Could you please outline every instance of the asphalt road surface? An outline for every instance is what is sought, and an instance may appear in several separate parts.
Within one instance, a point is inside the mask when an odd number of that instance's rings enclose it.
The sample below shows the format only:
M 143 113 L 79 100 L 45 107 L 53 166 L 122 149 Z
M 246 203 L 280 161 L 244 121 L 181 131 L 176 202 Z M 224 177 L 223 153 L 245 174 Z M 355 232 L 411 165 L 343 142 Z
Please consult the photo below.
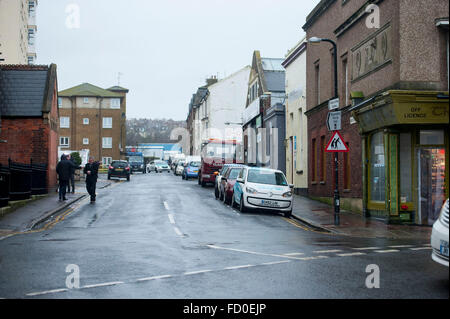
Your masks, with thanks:
M 185 181 L 171 173 L 132 174 L 131 181 L 113 181 L 111 186 L 98 191 L 97 202 L 91 205 L 87 198 L 75 204 L 56 218 L 43 224 L 35 231 L 10 237 L 0 241 L 0 298 L 122 298 L 243 299 L 266 298 L 270 299 L 323 298 L 449 298 L 449 269 L 431 261 L 429 243 L 408 240 L 366 239 L 322 233 L 309 229 L 294 219 L 287 219 L 278 214 L 255 212 L 242 214 L 214 198 L 212 187 L 201 188 L 195 180 Z M 366 282 L 376 286 L 375 274 L 379 271 L 379 288 L 368 288 Z

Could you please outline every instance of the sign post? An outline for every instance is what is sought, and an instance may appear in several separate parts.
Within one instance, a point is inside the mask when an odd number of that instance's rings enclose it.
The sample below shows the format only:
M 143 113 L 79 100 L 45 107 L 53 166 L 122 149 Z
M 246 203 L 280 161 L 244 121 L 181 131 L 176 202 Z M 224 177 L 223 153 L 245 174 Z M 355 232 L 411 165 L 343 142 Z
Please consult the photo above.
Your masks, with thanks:
M 335 162 L 335 182 L 334 201 L 334 205 L 335 211 L 334 213 L 335 225 L 340 225 L 340 205 L 339 186 L 338 172 L 339 174 L 338 167 L 338 152 L 348 152 L 349 150 L 348 146 L 347 146 L 338 130 L 336 130 L 327 145 L 325 151 L 328 152 L 334 152 L 335 154 L 334 158 Z

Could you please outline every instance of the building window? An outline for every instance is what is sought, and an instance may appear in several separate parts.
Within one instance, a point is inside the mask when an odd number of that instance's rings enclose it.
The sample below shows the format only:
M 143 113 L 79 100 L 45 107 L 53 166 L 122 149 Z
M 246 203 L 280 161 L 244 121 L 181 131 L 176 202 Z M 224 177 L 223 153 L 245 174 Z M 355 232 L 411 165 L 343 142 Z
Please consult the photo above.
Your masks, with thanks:
M 89 98 L 88 97 L 84 97 L 83 99 L 83 103 L 86 104 L 90 103 L 89 102 Z
M 320 103 L 320 69 L 318 63 L 315 67 L 315 92 L 317 105 L 321 104 Z
M 83 125 L 89 125 L 89 118 L 83 118 Z
M 347 190 L 351 189 L 350 177 L 351 165 L 350 156 L 349 152 L 345 152 L 344 154 L 343 152 L 344 160 L 344 189 L 348 189 Z M 350 143 L 346 142 L 347 148 L 349 148 L 349 144 Z
M 312 180 L 313 182 L 317 181 L 316 164 L 317 166 L 316 153 L 317 155 L 316 143 L 316 139 L 312 139 L 312 143 L 311 162 L 311 166 Z
M 70 117 L 60 117 L 60 128 L 70 128 Z
M 29 10 L 28 8 L 29 17 L 35 17 L 36 11 L 36 5 L 35 1 L 30 1 L 28 2 L 28 6 Z
M 112 161 L 112 157 L 102 157 L 102 164 L 105 165 L 110 165 Z
M 112 128 L 112 118 L 110 117 L 103 117 L 103 128 Z
M 33 65 L 34 63 L 34 57 L 33 56 L 29 56 L 27 57 L 28 63 L 28 65 Z
M 343 59 L 343 68 L 342 66 L 343 72 L 343 77 L 342 82 L 343 88 L 343 93 L 345 106 L 349 105 L 349 90 L 348 71 L 348 63 L 346 58 L 344 61 Z
M 102 140 L 102 147 L 105 148 L 112 148 L 112 137 L 103 137 Z
M 58 107 L 62 107 L 62 99 L 60 96 L 58 99 Z
M 83 145 L 89 145 L 89 138 L 83 138 Z
M 444 131 L 442 130 L 420 130 L 420 144 L 423 145 L 440 145 L 444 144 Z
M 69 137 L 60 137 L 60 146 L 64 147 L 68 147 L 69 145 Z
M 115 109 L 120 109 L 120 98 L 114 98 L 110 100 L 110 108 Z
M 320 143 L 320 181 L 325 182 L 326 178 L 326 165 L 325 160 L 326 162 L 325 150 L 326 146 L 325 141 L 325 136 L 321 136 Z
M 30 46 L 34 46 L 35 42 L 35 33 L 34 29 L 30 28 L 28 30 L 28 43 Z
M 370 139 L 369 170 L 369 181 L 370 191 L 369 193 L 371 201 L 376 201 L 385 202 L 385 156 L 383 138 L 384 137 L 383 132 L 379 132 L 371 135 Z

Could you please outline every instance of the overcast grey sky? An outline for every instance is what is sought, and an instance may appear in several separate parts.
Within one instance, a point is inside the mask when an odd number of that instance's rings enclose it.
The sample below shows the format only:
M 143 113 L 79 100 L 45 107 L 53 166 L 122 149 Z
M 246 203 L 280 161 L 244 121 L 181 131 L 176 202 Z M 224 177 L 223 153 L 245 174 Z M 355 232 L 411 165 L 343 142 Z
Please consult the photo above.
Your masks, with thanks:
M 61 90 L 86 82 L 105 88 L 118 84 L 118 72 L 122 73 L 120 85 L 130 90 L 127 101 L 127 118 L 170 118 L 185 121 L 191 96 L 205 82 L 206 76 L 217 75 L 222 78 L 251 63 L 253 51 L 259 49 L 263 57 L 283 57 L 305 34 L 301 28 L 307 15 L 320 0 L 158 0 L 40 0 L 37 12 L 37 64 L 57 63 L 58 67 L 58 85 Z M 79 8 L 79 28 L 77 28 L 76 13 L 73 3 Z

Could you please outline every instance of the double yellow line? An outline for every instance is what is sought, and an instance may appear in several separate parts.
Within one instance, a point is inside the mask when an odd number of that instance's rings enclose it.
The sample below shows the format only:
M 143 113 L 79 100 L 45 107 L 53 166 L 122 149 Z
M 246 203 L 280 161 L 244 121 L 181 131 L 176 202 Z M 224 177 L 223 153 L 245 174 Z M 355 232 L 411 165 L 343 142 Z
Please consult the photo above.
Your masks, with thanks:
M 320 231 L 318 231 L 311 228 L 306 227 L 295 221 L 294 220 L 283 217 L 282 218 L 282 219 L 294 226 L 298 228 L 300 228 L 306 231 L 311 231 L 317 233 L 330 235 L 334 235 L 336 234 L 329 232 L 331 233 Z

